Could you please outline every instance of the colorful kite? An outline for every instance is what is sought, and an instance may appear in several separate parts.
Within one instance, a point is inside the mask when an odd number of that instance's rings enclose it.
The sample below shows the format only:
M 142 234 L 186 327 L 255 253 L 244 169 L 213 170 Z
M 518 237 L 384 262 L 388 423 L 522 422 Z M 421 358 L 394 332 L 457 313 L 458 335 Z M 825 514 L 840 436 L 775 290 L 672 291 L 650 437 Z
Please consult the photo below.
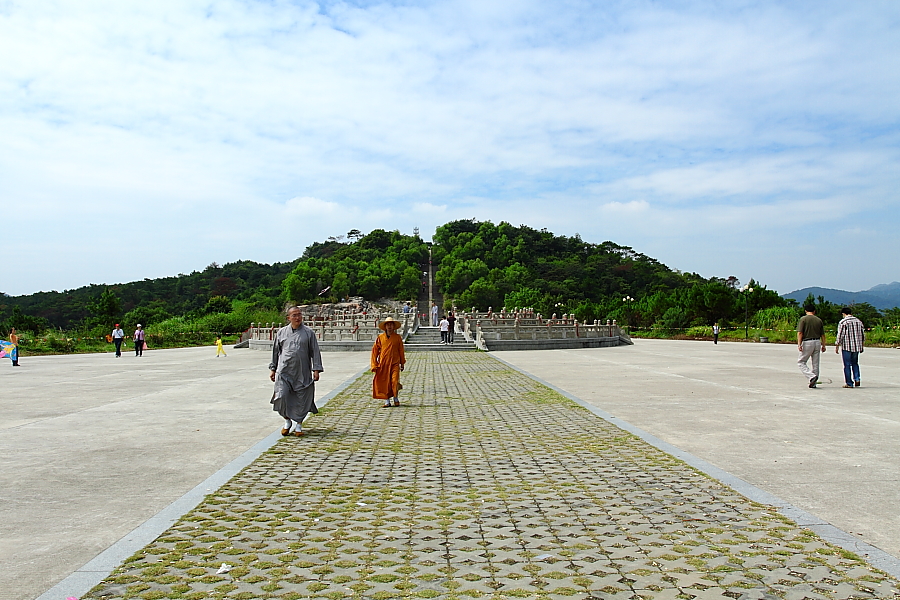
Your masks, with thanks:
M 17 346 L 7 341 L 0 340 L 0 358 L 10 358 L 13 362 L 17 362 Z

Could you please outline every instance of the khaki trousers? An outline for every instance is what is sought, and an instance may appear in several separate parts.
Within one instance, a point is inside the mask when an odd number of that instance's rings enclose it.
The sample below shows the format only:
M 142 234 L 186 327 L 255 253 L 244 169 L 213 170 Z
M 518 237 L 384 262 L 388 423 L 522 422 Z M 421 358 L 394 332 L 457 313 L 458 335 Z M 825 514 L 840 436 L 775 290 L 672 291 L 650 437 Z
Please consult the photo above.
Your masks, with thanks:
M 812 340 L 802 340 L 802 347 L 798 360 L 798 366 L 801 372 L 809 380 L 819 376 L 820 369 L 821 339 L 814 339 Z M 811 368 L 807 363 L 811 361 Z

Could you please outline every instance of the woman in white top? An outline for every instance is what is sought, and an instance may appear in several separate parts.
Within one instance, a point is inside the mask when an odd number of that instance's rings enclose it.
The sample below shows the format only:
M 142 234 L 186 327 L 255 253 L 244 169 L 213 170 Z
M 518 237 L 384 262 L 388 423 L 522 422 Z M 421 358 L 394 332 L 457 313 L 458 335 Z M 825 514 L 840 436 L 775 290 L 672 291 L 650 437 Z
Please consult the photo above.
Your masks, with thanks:
M 441 342 L 443 344 L 448 344 L 449 326 L 449 322 L 445 316 L 443 316 L 440 322 Z

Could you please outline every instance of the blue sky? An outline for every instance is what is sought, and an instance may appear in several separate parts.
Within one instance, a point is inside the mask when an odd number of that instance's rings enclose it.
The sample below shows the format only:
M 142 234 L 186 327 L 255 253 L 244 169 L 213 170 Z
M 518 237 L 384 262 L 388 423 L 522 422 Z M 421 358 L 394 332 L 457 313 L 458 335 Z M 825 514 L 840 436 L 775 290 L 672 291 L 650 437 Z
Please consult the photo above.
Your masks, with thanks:
M 897 252 L 900 194 L 900 2 L 589 2 L 469 1 L 382 3 L 240 1 L 127 3 L 103 0 L 0 0 L 0 207 L 7 258 L 0 265 L 0 291 L 15 295 L 166 276 L 240 259 L 273 262 L 294 260 L 308 244 L 355 229 L 419 229 L 427 239 L 437 225 L 460 218 L 510 222 L 632 247 L 676 269 L 723 277 L 754 278 L 783 293 L 812 285 L 858 290 L 900 279 Z

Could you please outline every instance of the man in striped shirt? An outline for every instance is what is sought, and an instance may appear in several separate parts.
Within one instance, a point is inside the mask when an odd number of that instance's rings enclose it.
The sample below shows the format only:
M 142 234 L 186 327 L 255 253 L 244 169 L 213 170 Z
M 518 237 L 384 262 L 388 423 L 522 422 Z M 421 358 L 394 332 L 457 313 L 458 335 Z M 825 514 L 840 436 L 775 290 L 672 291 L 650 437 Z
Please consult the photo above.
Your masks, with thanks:
M 863 324 L 859 319 L 852 315 L 852 307 L 844 307 L 840 310 L 844 318 L 838 323 L 835 351 L 842 354 L 845 383 L 844 388 L 860 387 L 860 373 L 858 361 L 859 353 L 863 351 L 865 336 Z

